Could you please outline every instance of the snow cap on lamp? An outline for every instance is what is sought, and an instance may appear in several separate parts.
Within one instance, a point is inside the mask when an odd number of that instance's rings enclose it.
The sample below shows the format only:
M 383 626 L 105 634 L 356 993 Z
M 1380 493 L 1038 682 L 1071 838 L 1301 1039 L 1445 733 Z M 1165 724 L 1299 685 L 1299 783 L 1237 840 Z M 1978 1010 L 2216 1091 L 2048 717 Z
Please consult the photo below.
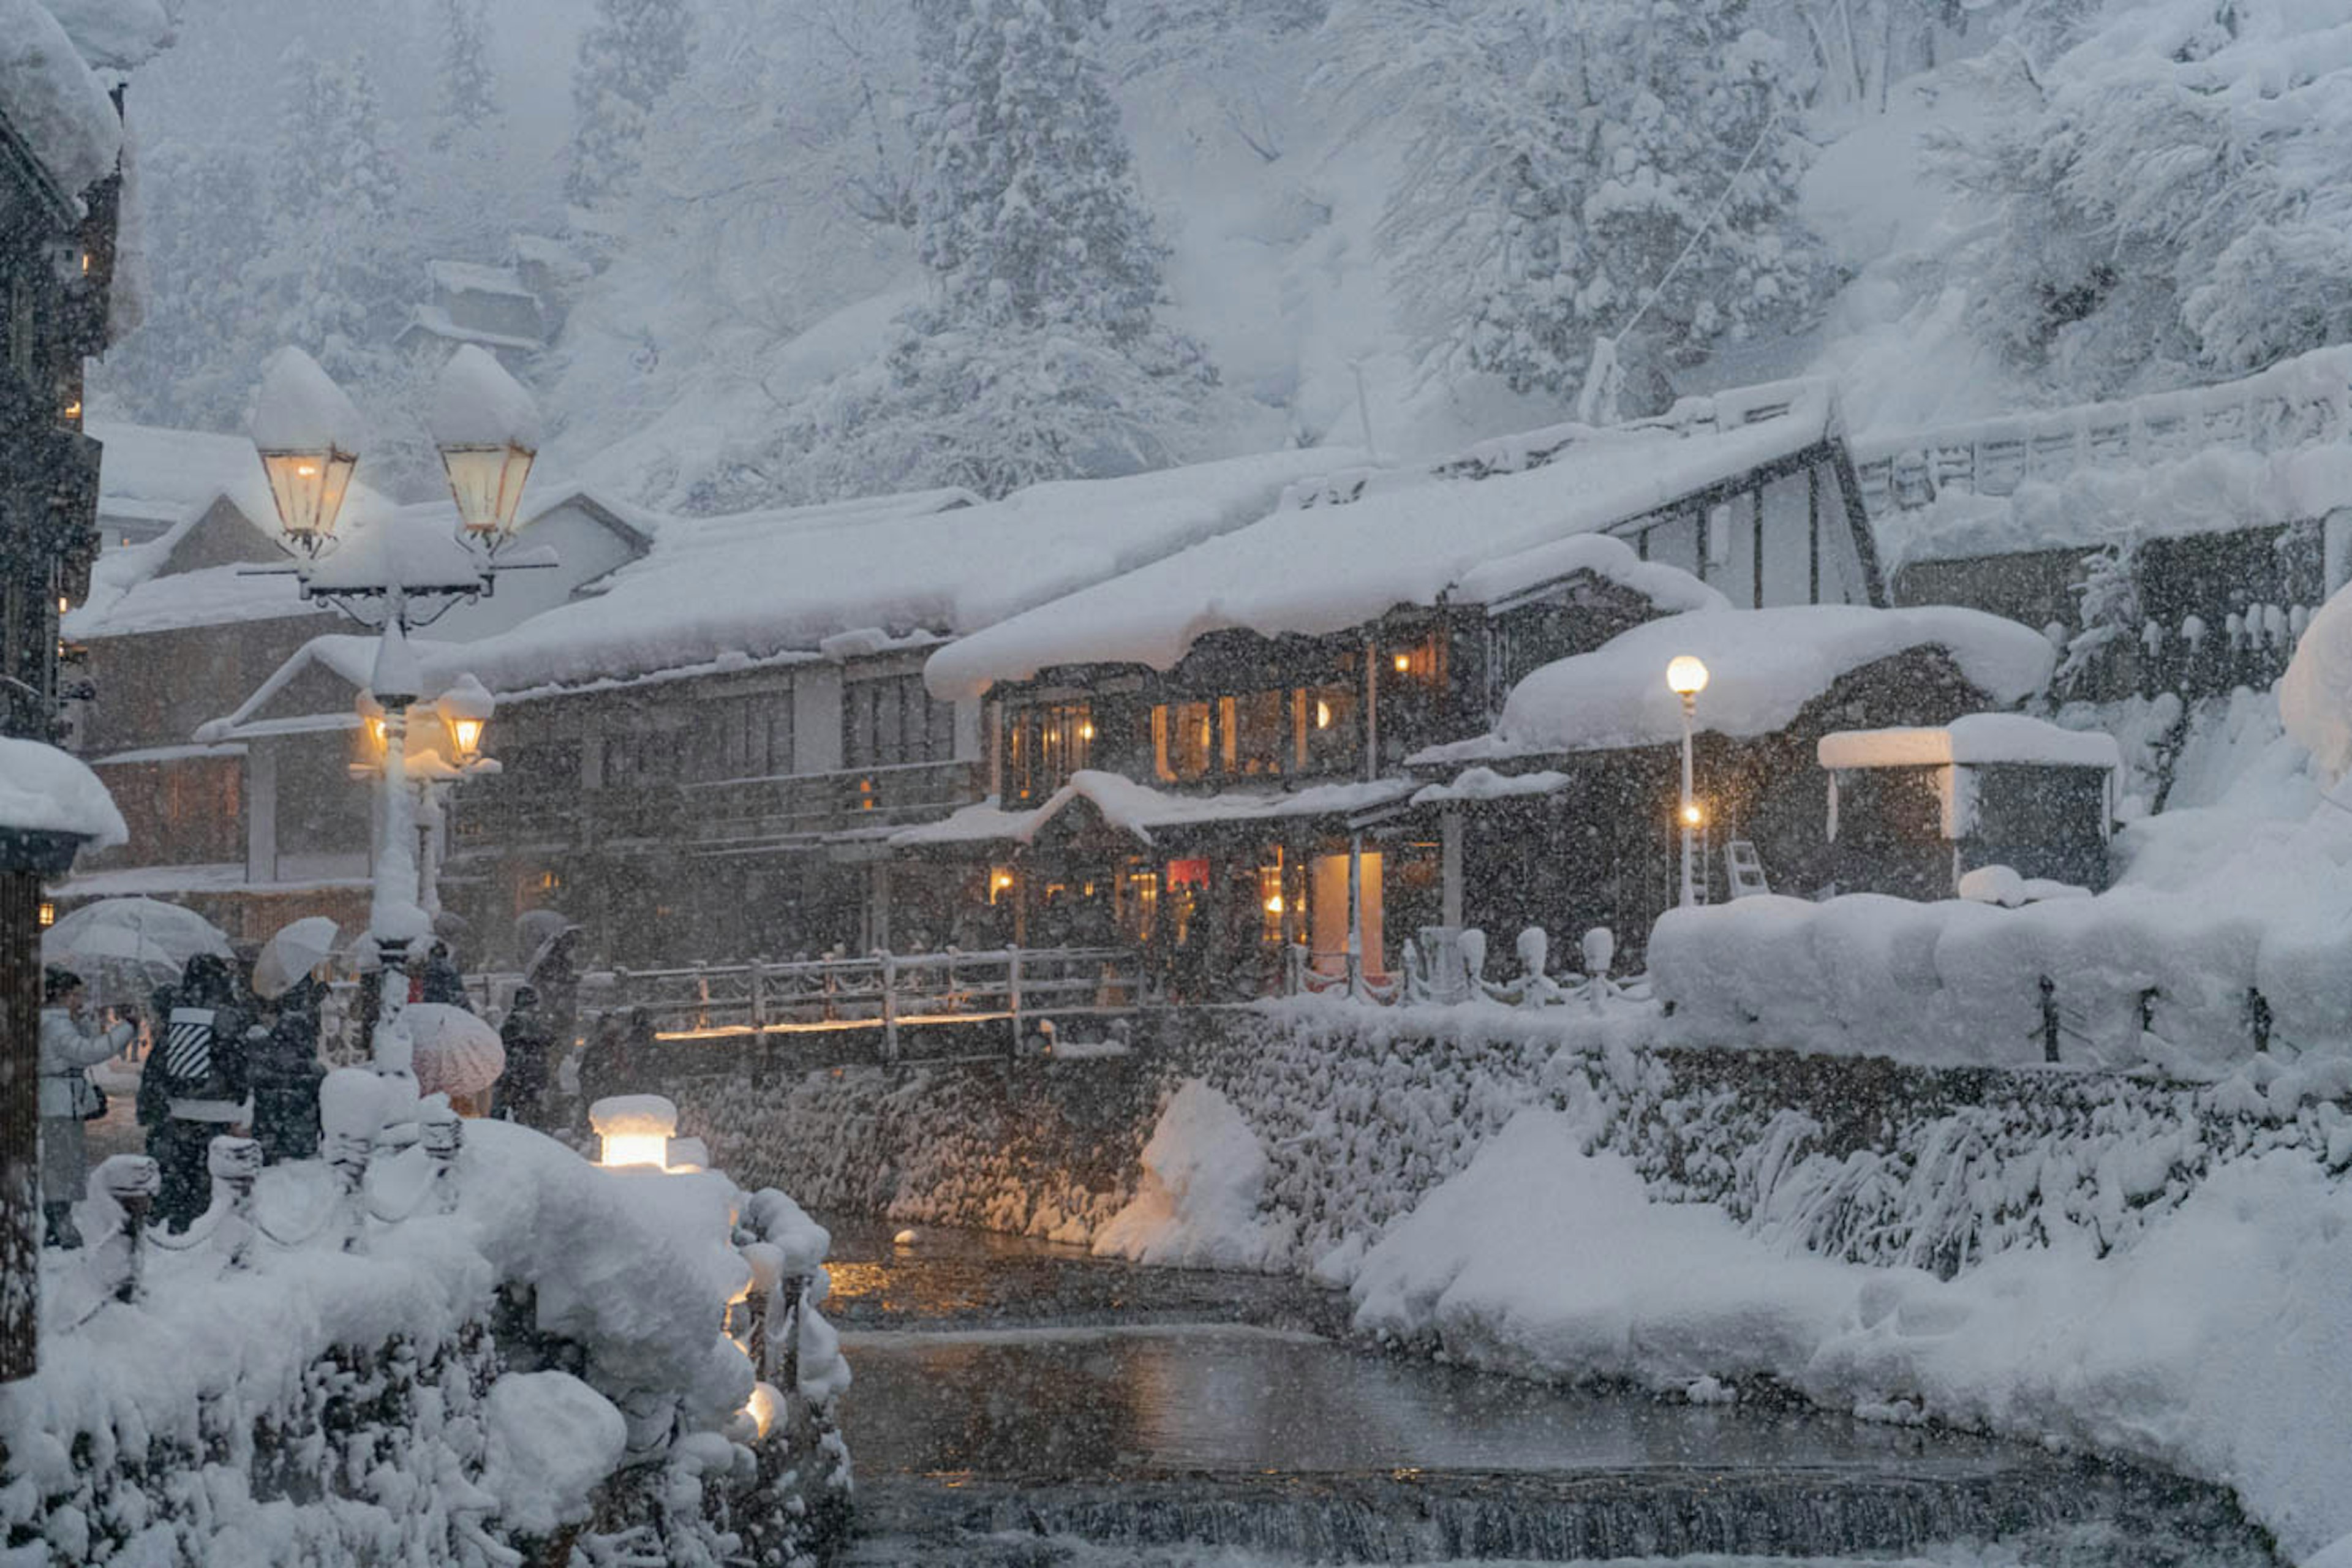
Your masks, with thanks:
M 288 345 L 267 360 L 248 419 L 248 432 L 261 458 L 283 531 L 307 547 L 331 536 L 352 476 L 364 431 L 364 421 L 344 391 L 303 351 Z
M 513 534 L 522 489 L 541 441 L 541 417 L 528 392 L 481 347 L 468 343 L 453 354 L 437 377 L 429 422 L 466 533 L 497 542 Z

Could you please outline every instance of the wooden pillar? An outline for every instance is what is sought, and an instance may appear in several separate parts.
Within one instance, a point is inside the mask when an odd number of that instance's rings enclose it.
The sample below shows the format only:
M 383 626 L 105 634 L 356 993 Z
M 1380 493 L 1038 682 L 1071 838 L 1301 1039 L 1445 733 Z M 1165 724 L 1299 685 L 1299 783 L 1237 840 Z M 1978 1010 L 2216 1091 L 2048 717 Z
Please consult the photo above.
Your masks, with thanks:
M 1464 882 L 1464 828 L 1462 808 L 1458 804 L 1450 804 L 1444 807 L 1441 819 L 1442 889 L 1441 924 L 1458 929 L 1464 924 L 1465 887 Z
M 38 1268 L 41 1229 L 37 1157 L 38 1019 L 40 997 L 38 910 L 41 889 L 39 874 L 31 870 L 0 869 L 0 1384 L 30 1376 L 37 1368 Z

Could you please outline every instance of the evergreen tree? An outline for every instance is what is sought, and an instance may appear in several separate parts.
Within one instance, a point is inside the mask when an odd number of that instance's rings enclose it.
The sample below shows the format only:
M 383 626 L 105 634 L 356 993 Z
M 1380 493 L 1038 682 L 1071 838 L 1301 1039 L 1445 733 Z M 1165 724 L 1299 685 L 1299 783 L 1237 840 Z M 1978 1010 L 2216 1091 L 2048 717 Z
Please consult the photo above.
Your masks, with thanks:
M 368 354 L 397 330 L 415 292 L 419 260 L 407 247 L 401 217 L 401 178 L 365 57 L 358 55 L 344 62 L 320 62 L 300 55 L 292 59 L 292 89 L 275 154 L 278 177 L 269 248 L 256 271 L 278 302 L 277 338 L 311 351 L 331 374 L 355 375 Z
M 488 56 L 488 39 L 486 0 L 435 0 L 440 34 L 434 121 L 429 144 L 436 153 L 446 151 L 467 129 L 494 130 L 502 119 Z
M 1595 340 L 1622 334 L 1639 312 L 1639 332 L 1622 355 L 1659 367 L 1694 360 L 1719 341 L 1784 322 L 1812 301 L 1821 278 L 1815 245 L 1793 215 L 1801 153 L 1780 45 L 1744 26 L 1744 0 L 1596 0 L 1538 6 L 1521 0 L 1358 0 L 1331 20 L 1342 49 L 1336 69 L 1373 120 L 1407 108 L 1415 125 L 1403 175 L 1384 216 L 1383 238 L 1397 258 L 1401 305 L 1431 371 L 1494 373 L 1519 392 L 1570 393 L 1582 380 Z
M 1127 343 L 1150 331 L 1166 254 L 1129 176 L 1128 149 L 1094 49 L 1105 0 L 923 0 L 917 9 L 923 85 L 914 124 L 919 173 L 917 195 L 919 255 L 938 281 L 943 319 L 960 324 L 1073 327 Z
M 574 205 L 592 208 L 607 202 L 628 184 L 638 168 L 641 144 L 656 106 L 686 72 L 689 59 L 688 18 L 682 0 L 598 0 L 595 20 L 583 38 L 573 73 L 574 127 L 565 195 Z
M 241 147 L 199 148 L 179 143 L 142 150 L 141 176 L 134 190 L 142 243 L 134 258 L 149 299 L 140 324 L 93 369 L 92 407 L 142 422 L 196 428 L 230 429 L 239 420 L 262 354 L 271 346 L 247 279 L 264 242 L 257 216 L 267 206 L 263 181 L 254 160 Z

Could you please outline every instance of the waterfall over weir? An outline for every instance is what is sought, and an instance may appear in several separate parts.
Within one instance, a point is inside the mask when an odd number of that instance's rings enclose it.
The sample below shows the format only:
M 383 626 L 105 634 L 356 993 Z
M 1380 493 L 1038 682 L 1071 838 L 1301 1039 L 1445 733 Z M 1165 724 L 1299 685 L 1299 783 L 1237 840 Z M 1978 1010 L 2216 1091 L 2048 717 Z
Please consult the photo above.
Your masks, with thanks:
M 1295 1280 L 1128 1268 L 1027 1243 L 928 1233 L 910 1249 L 837 1231 L 835 1312 L 856 1377 L 842 1416 L 857 1469 L 858 1568 L 1242 1568 L 1304 1563 L 1395 1564 L 1704 1559 L 1705 1568 L 1793 1568 L 1895 1554 L 1921 1568 L 2274 1568 L 2276 1560 L 2223 1489 L 2018 1445 L 1824 1414 L 1781 1400 L 1697 1405 L 1636 1393 L 1563 1389 L 1351 1346 L 1305 1329 L 1330 1317 Z

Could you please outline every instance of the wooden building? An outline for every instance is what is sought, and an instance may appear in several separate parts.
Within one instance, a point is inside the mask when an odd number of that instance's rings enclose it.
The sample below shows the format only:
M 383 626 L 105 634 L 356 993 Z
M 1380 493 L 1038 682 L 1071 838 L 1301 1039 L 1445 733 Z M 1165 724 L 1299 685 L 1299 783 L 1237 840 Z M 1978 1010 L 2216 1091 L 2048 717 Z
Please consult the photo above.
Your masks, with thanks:
M 961 909 L 946 920 L 962 943 L 1139 942 L 1178 994 L 1251 994 L 1276 984 L 1290 949 L 1303 946 L 1316 970 L 1337 973 L 1359 929 L 1362 969 L 1376 980 L 1394 970 L 1400 936 L 1460 908 L 1461 845 L 1409 760 L 1488 731 L 1524 676 L 1663 616 L 1755 605 L 1876 605 L 1884 599 L 1874 552 L 1826 386 L 1792 382 L 1685 404 L 1665 419 L 1612 430 L 1564 427 L 1486 446 L 1434 468 L 1342 474 L 1296 492 L 1265 519 L 960 639 L 929 662 L 935 695 L 991 702 L 990 801 L 892 837 L 909 869 L 961 867 Z

